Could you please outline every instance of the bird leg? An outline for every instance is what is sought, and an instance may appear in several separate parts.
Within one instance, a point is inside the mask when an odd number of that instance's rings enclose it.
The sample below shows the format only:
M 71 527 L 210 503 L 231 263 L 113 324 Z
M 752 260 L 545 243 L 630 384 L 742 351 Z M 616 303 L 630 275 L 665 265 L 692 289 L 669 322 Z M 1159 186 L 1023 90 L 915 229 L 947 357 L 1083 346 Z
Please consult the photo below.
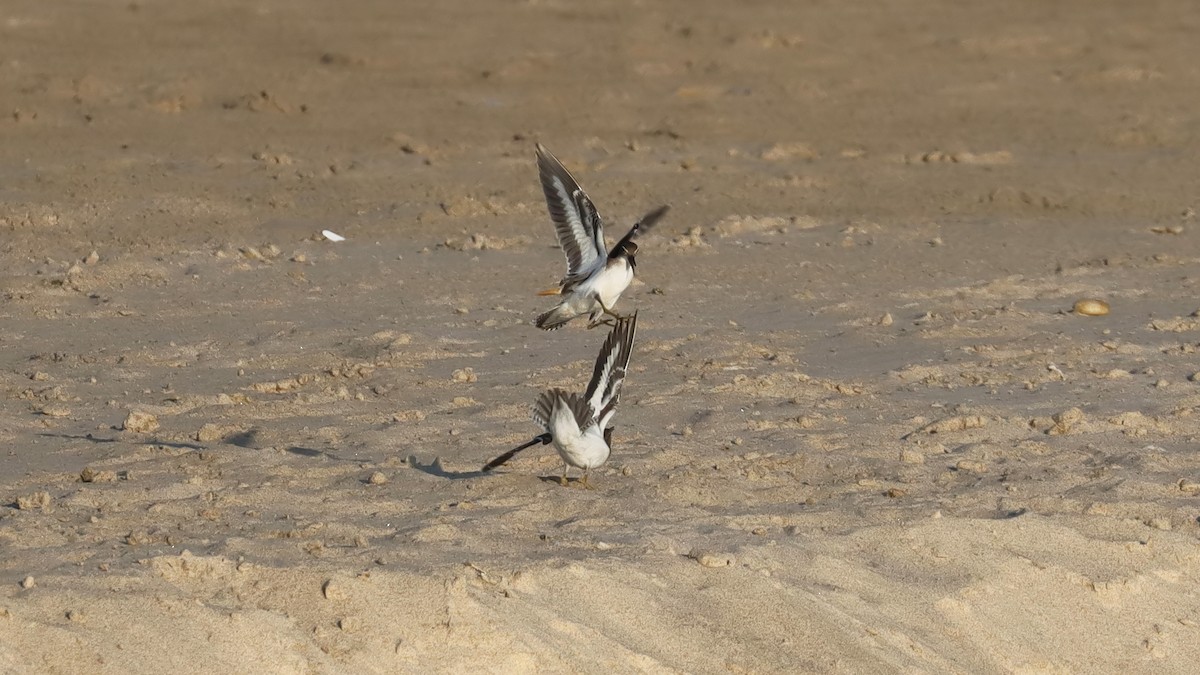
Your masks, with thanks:
M 590 470 L 585 469 L 584 473 L 582 477 L 579 482 L 583 488 L 591 490 L 595 489 L 589 482 L 589 478 Z
M 622 315 L 618 313 L 614 310 L 604 305 L 604 303 L 597 296 L 597 301 L 600 305 L 604 313 L 618 320 L 625 320 L 629 318 L 628 316 Z
M 620 314 L 605 305 L 598 295 L 594 299 L 600 306 L 603 314 L 607 316 L 597 320 L 590 320 L 588 327 L 590 329 L 600 325 L 607 325 L 612 326 L 616 325 L 614 320 L 625 320 L 629 317 Z
M 564 464 L 564 471 L 562 475 L 559 480 L 560 485 L 564 486 L 564 487 L 569 485 L 568 473 L 570 468 L 569 465 Z

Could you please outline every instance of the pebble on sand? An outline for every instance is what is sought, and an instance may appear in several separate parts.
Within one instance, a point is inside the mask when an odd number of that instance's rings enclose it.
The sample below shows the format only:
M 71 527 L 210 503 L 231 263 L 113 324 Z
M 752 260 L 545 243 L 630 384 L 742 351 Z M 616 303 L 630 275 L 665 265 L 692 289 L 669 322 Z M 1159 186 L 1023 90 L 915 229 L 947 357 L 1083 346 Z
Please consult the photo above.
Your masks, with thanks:
M 734 561 L 732 555 L 718 553 L 711 551 L 700 549 L 693 549 L 687 555 L 687 557 L 696 561 L 702 566 L 711 568 L 728 567 L 733 565 Z
M 53 501 L 50 495 L 47 491 L 39 491 L 28 495 L 24 495 L 17 497 L 16 503 L 19 510 L 48 509 Z
M 460 383 L 470 383 L 475 382 L 479 379 L 471 367 L 465 367 L 467 368 L 457 369 L 452 373 L 452 381 Z
M 1074 304 L 1073 311 L 1077 314 L 1087 316 L 1103 316 L 1108 314 L 1110 310 L 1109 304 L 1103 300 L 1091 298 L 1078 299 Z
M 122 430 L 132 431 L 136 433 L 149 433 L 159 429 L 159 423 L 156 417 L 152 414 L 141 411 L 133 410 L 128 414 L 123 423 Z

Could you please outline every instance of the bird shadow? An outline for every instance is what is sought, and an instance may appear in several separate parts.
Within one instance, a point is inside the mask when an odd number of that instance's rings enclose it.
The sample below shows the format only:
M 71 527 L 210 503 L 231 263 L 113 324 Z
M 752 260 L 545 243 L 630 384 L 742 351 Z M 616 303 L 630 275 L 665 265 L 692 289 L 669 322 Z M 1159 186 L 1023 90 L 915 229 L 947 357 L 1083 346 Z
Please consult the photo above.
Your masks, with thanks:
M 79 434 L 70 434 L 48 433 L 44 432 L 37 434 L 41 436 L 74 440 L 84 440 L 96 444 L 120 442 L 125 439 L 97 437 L 90 433 L 85 435 Z M 205 450 L 206 446 L 191 443 L 168 441 L 152 438 L 141 441 L 128 441 L 138 443 L 144 445 L 153 445 L 178 449 L 199 450 Z
M 445 469 L 442 465 L 440 458 L 435 458 L 431 461 L 427 463 L 423 463 L 414 456 L 410 456 L 406 462 L 410 468 L 425 474 L 441 478 L 445 478 L 451 480 L 459 480 L 486 476 L 492 473 L 480 470 L 464 471 L 453 471 Z

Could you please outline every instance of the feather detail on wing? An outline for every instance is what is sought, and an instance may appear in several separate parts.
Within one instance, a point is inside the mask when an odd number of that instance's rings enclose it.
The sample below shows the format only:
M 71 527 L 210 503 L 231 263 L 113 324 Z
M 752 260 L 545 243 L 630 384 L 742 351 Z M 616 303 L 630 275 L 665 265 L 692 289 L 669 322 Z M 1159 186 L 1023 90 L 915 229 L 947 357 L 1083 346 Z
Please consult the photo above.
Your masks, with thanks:
M 670 209 L 670 205 L 663 205 L 644 215 L 613 247 L 608 254 L 609 259 L 617 256 L 634 252 L 627 250 L 636 237 L 647 232 L 655 226 Z
M 559 160 L 539 143 L 536 150 L 539 174 L 549 214 L 554 224 L 559 243 L 567 259 L 567 279 L 588 276 L 607 256 L 602 229 L 602 221 L 590 199 Z
M 594 411 L 588 404 L 588 400 L 575 393 L 556 388 L 543 391 L 535 403 L 533 414 L 533 420 L 547 432 L 552 432 L 551 425 L 556 404 L 560 404 L 570 412 L 580 430 L 584 430 L 594 422 Z
M 567 395 L 562 389 L 550 389 L 542 392 L 536 400 L 532 412 L 532 417 L 534 422 L 546 432 L 550 432 L 550 420 L 554 404 L 557 397 Z
M 601 349 L 596 361 L 592 377 L 585 395 L 586 400 L 599 419 L 606 421 L 605 417 L 610 413 L 617 403 L 631 353 L 636 330 L 637 312 L 629 317 L 618 321 L 610 331 Z

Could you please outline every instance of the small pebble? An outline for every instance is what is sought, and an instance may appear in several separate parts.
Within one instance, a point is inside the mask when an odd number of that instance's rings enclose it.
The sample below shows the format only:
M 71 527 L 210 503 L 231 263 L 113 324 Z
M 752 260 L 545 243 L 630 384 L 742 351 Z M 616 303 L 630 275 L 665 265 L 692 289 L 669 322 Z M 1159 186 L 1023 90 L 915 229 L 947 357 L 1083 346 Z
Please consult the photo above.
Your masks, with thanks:
M 147 433 L 155 431 L 159 428 L 159 423 L 155 415 L 141 411 L 134 410 L 130 412 L 124 421 L 122 427 L 123 430 L 132 431 L 136 433 Z
M 20 586 L 24 589 L 30 589 L 36 586 L 36 579 L 32 576 L 27 576 L 20 582 Z
M 1088 298 L 1078 300 L 1074 303 L 1073 310 L 1076 314 L 1087 316 L 1103 316 L 1109 314 L 1110 308 L 1109 304 L 1103 300 Z
M 116 482 L 117 476 L 115 472 L 108 470 L 96 470 L 90 467 L 86 467 L 81 471 L 80 476 L 81 481 L 87 483 Z
M 46 509 L 51 505 L 52 499 L 48 492 L 44 491 L 41 491 L 26 495 L 19 496 L 16 501 L 18 509 L 23 510 Z
M 322 592 L 325 598 L 331 600 L 343 600 L 348 598 L 349 594 L 343 583 L 333 579 L 329 579 L 322 585 Z
M 732 566 L 734 562 L 732 556 L 725 554 L 720 554 L 710 551 L 698 549 L 694 549 L 686 556 L 696 561 L 702 566 L 712 568 L 716 568 Z
M 368 479 L 368 483 L 372 485 L 385 485 L 388 481 L 387 475 L 380 471 L 374 471 Z

